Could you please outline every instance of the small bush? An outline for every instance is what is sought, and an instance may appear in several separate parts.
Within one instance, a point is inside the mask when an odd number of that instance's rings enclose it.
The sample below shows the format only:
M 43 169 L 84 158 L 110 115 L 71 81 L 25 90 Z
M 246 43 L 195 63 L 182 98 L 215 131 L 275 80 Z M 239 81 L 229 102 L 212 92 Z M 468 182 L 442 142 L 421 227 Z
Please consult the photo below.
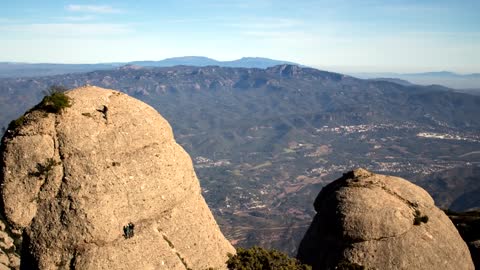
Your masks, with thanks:
M 70 98 L 64 93 L 67 89 L 62 86 L 55 86 L 55 85 L 50 87 L 47 91 L 44 92 L 46 95 L 41 102 L 37 105 L 35 109 L 43 110 L 49 113 L 60 113 L 63 109 L 71 106 Z
M 11 138 L 19 134 L 20 128 L 22 126 L 27 122 L 27 117 L 26 119 L 25 115 L 23 115 L 21 116 L 15 120 L 11 121 L 6 129 L 4 127 L 2 130 L 3 135 L 8 138 Z
M 35 172 L 30 173 L 31 176 L 39 177 L 43 176 L 45 179 L 49 176 L 51 171 L 53 170 L 54 166 L 57 166 L 61 164 L 61 162 L 58 162 L 56 161 L 52 158 L 48 158 L 45 164 L 38 163 L 36 166 L 37 171 Z
M 25 120 L 25 116 L 23 115 L 21 116 L 15 120 L 11 121 L 9 125 L 8 126 L 7 130 L 15 131 L 13 130 L 15 130 L 24 124 Z
M 228 269 L 233 270 L 248 270 L 253 269 L 276 270 L 311 270 L 311 266 L 306 265 L 301 263 L 297 260 L 293 258 L 289 257 L 285 254 L 276 250 L 268 250 L 258 247 L 253 247 L 249 249 L 237 248 L 237 255 L 229 255 L 229 260 L 228 258 L 227 265 Z
M 43 116 L 45 117 L 48 116 L 48 113 L 60 113 L 63 109 L 71 106 L 71 101 L 69 97 L 63 93 L 69 89 L 62 86 L 53 85 L 43 92 L 45 95 L 41 102 L 21 116 L 15 120 L 11 121 L 6 129 L 2 127 L 2 131 L 8 138 L 18 135 L 19 129 L 26 121 L 27 115 L 36 110 L 40 110 L 44 112 Z
M 429 219 L 428 216 L 424 215 L 423 216 L 419 210 L 415 210 L 414 216 L 414 220 L 413 224 L 416 225 L 420 225 L 422 223 L 427 223 Z
M 68 88 L 67 88 L 62 85 L 51 85 L 45 92 L 44 90 L 44 94 L 47 96 L 51 95 L 55 93 L 62 93 L 68 91 Z

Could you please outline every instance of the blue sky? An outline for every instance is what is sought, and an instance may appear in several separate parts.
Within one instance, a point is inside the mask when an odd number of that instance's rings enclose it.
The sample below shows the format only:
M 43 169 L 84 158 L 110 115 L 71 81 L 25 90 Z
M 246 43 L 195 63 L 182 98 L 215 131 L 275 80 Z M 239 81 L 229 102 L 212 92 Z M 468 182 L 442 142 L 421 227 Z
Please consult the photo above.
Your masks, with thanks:
M 480 0 L 391 0 L 387 1 L 371 0 L 298 0 L 294 1 L 270 0 L 178 0 L 62 1 L 16 0 L 0 3 L 0 61 L 78 63 L 119 62 L 138 60 L 158 60 L 169 57 L 199 55 L 221 60 L 231 60 L 246 56 L 256 56 L 287 60 L 325 69 L 354 72 L 392 71 L 397 72 L 410 72 L 440 70 L 449 70 L 463 73 L 480 72 Z

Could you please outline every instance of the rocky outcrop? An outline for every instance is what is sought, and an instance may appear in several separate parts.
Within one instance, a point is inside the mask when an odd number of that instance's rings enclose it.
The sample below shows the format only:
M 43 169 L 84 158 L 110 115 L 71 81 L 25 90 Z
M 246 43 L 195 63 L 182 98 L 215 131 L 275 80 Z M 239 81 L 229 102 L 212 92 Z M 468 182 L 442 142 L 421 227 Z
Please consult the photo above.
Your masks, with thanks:
M 362 169 L 358 169 L 347 174 L 323 188 L 315 201 L 314 206 L 317 213 L 299 248 L 297 257 L 304 263 L 312 265 L 314 269 L 335 269 L 336 265 L 351 266 L 362 266 L 366 269 L 475 269 L 467 246 L 450 220 L 443 212 L 435 206 L 433 200 L 425 190 L 401 178 L 374 174 Z
M 222 234 L 200 192 L 200 187 L 189 156 L 175 141 L 170 125 L 150 106 L 119 92 L 91 86 L 86 86 L 67 92 L 72 106 L 57 114 L 34 110 L 26 114 L 21 125 L 14 133 L 8 131 L 3 142 L 1 188 L 4 215 L 15 238 L 23 239 L 21 263 L 23 269 L 131 269 L 190 269 L 224 268 L 228 253 L 235 253 L 234 249 Z

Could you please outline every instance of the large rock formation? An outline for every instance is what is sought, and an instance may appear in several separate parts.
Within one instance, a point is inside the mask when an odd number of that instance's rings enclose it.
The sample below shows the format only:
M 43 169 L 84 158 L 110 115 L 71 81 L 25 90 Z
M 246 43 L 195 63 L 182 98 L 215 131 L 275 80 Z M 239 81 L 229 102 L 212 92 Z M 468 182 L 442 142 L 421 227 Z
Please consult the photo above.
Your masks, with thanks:
M 151 107 L 120 92 L 89 86 L 66 92 L 73 105 L 59 113 L 48 113 L 41 110 L 33 110 L 25 115 L 22 125 L 15 130 L 7 132 L 3 142 L 1 188 L 4 215 L 14 238 L 23 237 L 21 264 L 24 268 L 59 269 L 190 269 L 224 268 L 228 253 L 235 253 L 234 249 L 221 233 L 200 192 L 200 187 L 189 156 L 175 141 L 170 125 Z
M 362 169 L 358 169 L 347 174 L 323 188 L 315 201 L 314 206 L 317 213 L 299 248 L 298 257 L 302 262 L 312 265 L 314 269 L 335 269 L 337 265 L 350 266 L 362 266 L 368 269 L 441 269 L 445 270 L 474 269 L 467 246 L 450 220 L 443 212 L 435 206 L 433 200 L 425 190 L 401 178 L 374 174 Z

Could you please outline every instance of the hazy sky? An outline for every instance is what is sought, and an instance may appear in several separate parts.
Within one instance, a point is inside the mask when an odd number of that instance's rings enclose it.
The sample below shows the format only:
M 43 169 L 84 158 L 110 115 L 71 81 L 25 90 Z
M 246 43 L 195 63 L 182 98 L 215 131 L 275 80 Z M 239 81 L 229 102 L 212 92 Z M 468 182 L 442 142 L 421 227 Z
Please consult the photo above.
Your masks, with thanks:
M 319 0 L 165 0 L 74 1 L 0 0 L 0 61 L 82 63 L 111 62 L 141 60 L 158 60 L 169 57 L 199 55 L 222 60 L 231 60 L 246 56 L 257 56 L 292 61 L 316 67 L 334 69 L 340 71 L 382 71 L 409 72 L 439 70 L 450 70 L 460 72 L 480 72 L 480 0 L 337 0 L 333 1 Z

